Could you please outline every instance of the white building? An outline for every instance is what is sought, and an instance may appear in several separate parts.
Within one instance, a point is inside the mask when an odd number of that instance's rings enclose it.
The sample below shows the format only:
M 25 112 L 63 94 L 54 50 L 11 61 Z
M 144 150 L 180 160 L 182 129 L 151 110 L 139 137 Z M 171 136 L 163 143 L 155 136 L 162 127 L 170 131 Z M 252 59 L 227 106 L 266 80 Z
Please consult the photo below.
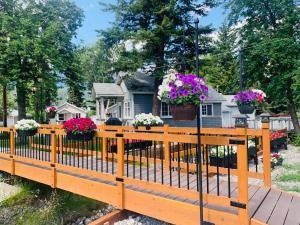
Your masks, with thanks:
M 57 107 L 56 121 L 59 123 L 62 123 L 68 120 L 68 119 L 75 118 L 85 118 L 87 115 L 87 111 L 84 109 L 78 107 L 72 104 L 66 102 L 66 103 L 63 104 Z

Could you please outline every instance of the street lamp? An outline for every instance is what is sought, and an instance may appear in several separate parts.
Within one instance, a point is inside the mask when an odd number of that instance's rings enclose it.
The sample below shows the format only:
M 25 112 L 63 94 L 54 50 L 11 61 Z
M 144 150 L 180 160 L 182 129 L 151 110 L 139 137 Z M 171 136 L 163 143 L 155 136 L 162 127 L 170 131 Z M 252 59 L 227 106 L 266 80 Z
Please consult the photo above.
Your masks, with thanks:
M 200 220 L 200 224 L 202 225 L 204 224 L 203 211 L 203 196 L 202 177 L 202 166 L 201 147 L 201 142 L 200 115 L 200 105 L 197 111 L 197 143 L 198 141 L 197 150 L 197 160 L 198 180 L 199 188 L 199 192 Z M 199 51 L 199 19 L 197 18 L 196 17 L 194 21 L 195 25 L 195 37 L 196 61 L 196 74 L 199 78 L 200 76 L 200 70 Z

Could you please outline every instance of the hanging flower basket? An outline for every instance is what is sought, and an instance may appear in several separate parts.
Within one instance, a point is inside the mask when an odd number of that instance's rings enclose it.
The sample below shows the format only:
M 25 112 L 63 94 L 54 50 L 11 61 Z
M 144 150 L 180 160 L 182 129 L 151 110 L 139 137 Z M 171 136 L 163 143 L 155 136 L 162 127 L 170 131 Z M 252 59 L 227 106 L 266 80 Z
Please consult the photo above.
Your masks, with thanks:
M 180 105 L 172 105 L 170 106 L 171 114 L 172 115 L 174 120 L 177 121 L 190 121 L 194 120 L 197 114 L 197 106 L 191 103 L 190 104 Z
M 255 111 L 256 107 L 259 107 L 261 109 L 264 102 L 264 100 L 266 96 L 264 92 L 260 90 L 256 90 L 252 89 L 254 90 L 242 91 L 239 92 L 234 96 L 233 101 L 235 101 L 237 103 L 239 111 L 242 114 L 251 114 Z
M 57 108 L 53 106 L 49 106 L 51 107 L 47 107 L 45 111 L 46 111 L 47 114 L 49 119 L 54 119 L 56 115 L 57 111 Z
M 56 112 L 49 112 L 48 115 L 49 120 L 50 119 L 54 119 L 56 116 Z
M 96 124 L 89 118 L 74 118 L 65 122 L 63 126 L 67 134 L 67 139 L 70 140 L 85 141 L 89 141 L 93 139 L 95 133 L 95 129 L 97 128 Z
M 89 133 L 77 134 L 69 133 L 67 134 L 67 138 L 68 140 L 81 141 L 91 141 L 93 138 L 95 134 L 95 132 L 93 131 Z
M 254 112 L 255 108 L 253 105 L 249 104 L 240 104 L 242 105 L 238 105 L 239 112 L 242 114 L 252 114 Z
M 197 109 L 200 104 L 207 99 L 208 92 L 208 88 L 206 85 L 206 81 L 205 79 L 192 74 L 187 75 L 170 73 L 170 74 L 165 76 L 162 84 L 159 88 L 158 97 L 161 100 L 166 102 L 170 104 L 171 112 L 172 116 L 175 121 L 190 121 L 195 119 L 197 113 Z
M 17 135 L 20 137 L 26 137 L 33 136 L 37 133 L 37 129 L 33 130 L 15 130 L 17 131 Z

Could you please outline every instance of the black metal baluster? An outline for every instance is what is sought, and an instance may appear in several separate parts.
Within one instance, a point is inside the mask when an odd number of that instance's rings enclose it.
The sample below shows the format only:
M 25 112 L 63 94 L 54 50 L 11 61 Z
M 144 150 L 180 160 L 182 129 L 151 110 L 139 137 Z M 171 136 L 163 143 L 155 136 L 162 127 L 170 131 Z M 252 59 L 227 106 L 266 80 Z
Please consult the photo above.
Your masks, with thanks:
M 209 164 L 210 162 L 209 157 L 211 154 L 210 150 L 210 146 L 208 145 L 206 145 L 206 181 L 207 189 L 207 193 L 209 193 Z
M 177 168 L 178 178 L 178 186 L 180 189 L 181 185 L 181 181 L 180 177 L 181 179 L 180 172 L 181 168 L 180 167 L 180 143 L 178 143 L 177 146 L 177 158 L 178 164 Z
M 142 180 L 142 140 L 140 140 L 138 141 L 139 151 L 139 166 L 140 176 L 140 180 Z
M 228 145 L 227 147 L 227 157 L 228 169 L 227 167 L 228 171 L 227 170 L 228 174 L 228 197 L 231 198 L 231 185 L 230 181 L 231 183 L 230 176 L 230 159 L 232 151 L 232 147 L 231 146 L 231 151 Z
M 156 153 L 157 149 L 156 146 L 156 141 L 152 142 L 154 143 L 154 182 L 156 182 Z
M 219 196 L 220 191 L 219 182 L 219 165 L 220 167 L 219 162 L 220 162 L 219 157 L 219 146 L 216 146 L 217 151 L 216 149 L 217 155 L 217 195 Z

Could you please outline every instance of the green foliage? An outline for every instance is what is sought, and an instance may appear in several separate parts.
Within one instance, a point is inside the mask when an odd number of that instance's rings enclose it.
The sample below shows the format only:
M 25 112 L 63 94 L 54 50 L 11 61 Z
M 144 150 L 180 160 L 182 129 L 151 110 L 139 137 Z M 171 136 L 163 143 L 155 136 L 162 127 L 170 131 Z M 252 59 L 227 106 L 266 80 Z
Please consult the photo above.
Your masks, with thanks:
M 79 217 L 91 215 L 92 210 L 101 208 L 106 206 L 105 204 L 80 196 L 60 190 L 53 190 L 48 186 L 29 181 L 25 181 L 24 179 L 18 179 L 16 183 L 21 186 L 21 191 L 14 196 L 8 199 L 0 204 L 0 214 L 7 212 L 8 208 L 11 211 L 17 213 L 6 220 L 6 224 L 17 225 L 28 225 L 26 224 L 35 225 L 62 225 L 69 221 Z M 1 218 L 0 223 L 4 223 Z
M 235 47 L 235 43 L 236 37 L 229 26 L 225 22 L 218 33 L 217 40 L 214 41 L 213 46 L 213 50 L 211 54 L 207 56 L 202 59 L 202 63 L 204 72 L 209 84 L 221 93 L 223 94 L 232 95 L 236 93 L 239 89 L 239 69 L 238 60 L 234 51 Z
M 293 121 L 296 132 L 300 134 L 300 129 L 296 114 L 296 110 L 299 106 L 299 102 L 300 84 L 299 80 L 300 44 L 300 31 L 299 27 L 300 21 L 300 10 L 298 1 L 288 0 L 227 0 L 227 6 L 230 10 L 230 19 L 231 23 L 237 25 L 236 30 L 239 36 L 239 43 L 244 49 L 246 77 L 251 81 L 248 86 L 252 85 L 260 87 L 267 94 L 273 110 L 279 109 L 289 111 Z
M 1 77 L 5 78 L 3 82 L 12 82 L 16 84 L 18 97 L 17 99 L 20 118 L 25 117 L 26 113 L 26 107 L 29 105 L 32 94 L 32 89 L 36 88 L 39 92 L 43 92 L 44 98 L 34 100 L 39 102 L 39 109 L 44 109 L 46 105 L 51 103 L 56 98 L 56 84 L 64 78 L 67 80 L 73 80 L 78 75 L 74 72 L 69 72 L 72 67 L 75 47 L 72 43 L 72 39 L 76 34 L 77 28 L 81 26 L 83 16 L 83 12 L 73 3 L 68 0 L 65 1 L 61 0 L 37 1 L 27 0 L 22 1 L 10 0 L 0 0 L 1 11 L 0 12 L 0 28 L 1 26 L 0 47 L 1 52 L 0 61 L 0 69 Z M 37 107 L 33 107 L 37 112 Z
M 295 145 L 300 147 L 300 135 L 297 135 L 294 140 L 293 143 Z

